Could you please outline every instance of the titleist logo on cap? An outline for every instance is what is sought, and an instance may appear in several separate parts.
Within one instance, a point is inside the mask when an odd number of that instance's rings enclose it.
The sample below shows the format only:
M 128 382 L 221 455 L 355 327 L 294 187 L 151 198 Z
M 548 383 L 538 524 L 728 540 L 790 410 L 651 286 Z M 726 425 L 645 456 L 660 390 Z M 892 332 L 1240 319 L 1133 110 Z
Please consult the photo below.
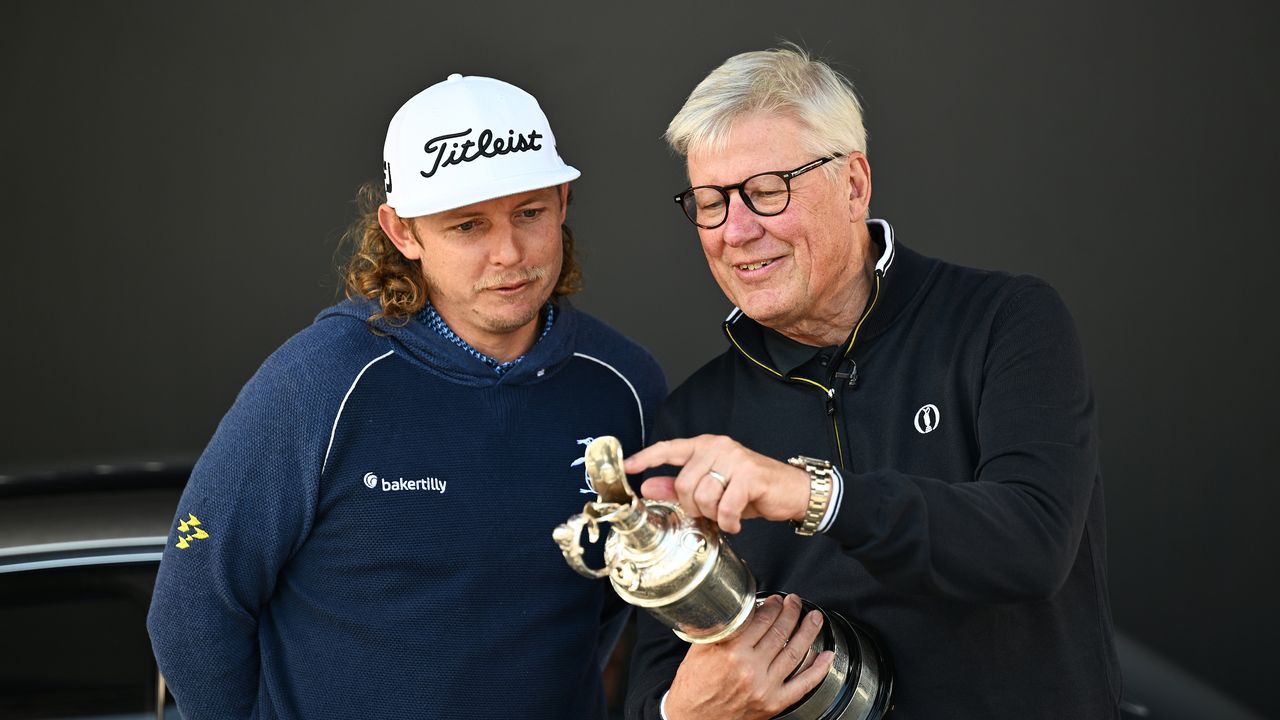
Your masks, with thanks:
M 561 185 L 581 176 L 578 170 L 565 164 L 558 154 L 553 132 L 536 99 L 516 86 L 491 78 L 454 74 L 413 96 L 393 115 L 383 147 L 383 180 L 388 204 L 402 217 L 417 217 L 464 207 L 489 199 Z
M 536 130 L 529 131 L 528 135 L 518 134 L 513 130 L 509 130 L 507 138 L 495 137 L 491 130 L 485 129 L 474 139 L 465 139 L 472 133 L 473 127 L 460 132 L 444 134 L 430 139 L 423 147 L 428 156 L 435 156 L 430 171 L 419 171 L 424 178 L 430 178 L 441 168 L 475 161 L 483 157 L 487 158 L 514 153 L 541 150 L 543 146 L 538 142 L 544 136 Z

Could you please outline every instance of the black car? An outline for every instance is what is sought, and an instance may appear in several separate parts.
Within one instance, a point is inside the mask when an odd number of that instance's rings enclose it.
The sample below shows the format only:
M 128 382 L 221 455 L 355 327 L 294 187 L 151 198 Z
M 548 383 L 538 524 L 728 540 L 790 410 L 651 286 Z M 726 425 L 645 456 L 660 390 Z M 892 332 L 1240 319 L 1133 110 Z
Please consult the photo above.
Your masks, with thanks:
M 157 568 L 190 464 L 149 463 L 140 465 L 106 465 L 68 472 L 34 472 L 0 475 L 0 624 L 4 639 L 0 662 L 0 718 L 155 718 L 166 697 L 147 636 L 145 620 Z M 179 717 L 170 700 L 165 717 Z

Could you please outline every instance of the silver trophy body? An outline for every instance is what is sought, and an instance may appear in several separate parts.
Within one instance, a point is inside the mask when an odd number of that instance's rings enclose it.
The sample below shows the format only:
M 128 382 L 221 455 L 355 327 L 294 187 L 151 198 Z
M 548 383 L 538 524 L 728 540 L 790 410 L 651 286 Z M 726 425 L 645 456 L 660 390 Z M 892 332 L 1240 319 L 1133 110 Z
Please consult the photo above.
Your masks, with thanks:
M 755 578 L 720 535 L 717 526 L 705 518 L 690 518 L 674 503 L 643 500 L 631 490 L 623 470 L 621 446 L 616 438 L 606 436 L 595 439 L 586 450 L 586 469 L 599 498 L 553 531 L 553 536 L 571 567 L 588 578 L 608 577 L 616 592 L 628 603 L 645 609 L 682 639 L 692 643 L 713 643 L 727 638 L 748 622 L 759 602 Z M 823 681 L 793 706 L 776 717 L 791 720 L 878 720 L 888 711 L 892 682 L 886 656 L 869 633 L 856 627 L 836 613 L 823 611 L 805 600 L 803 610 L 819 609 L 825 618 L 823 628 L 798 668 L 824 650 L 832 650 L 836 657 Z M 592 569 L 584 564 L 581 532 L 586 527 L 590 543 L 598 542 L 600 522 L 612 526 L 604 547 L 605 567 Z

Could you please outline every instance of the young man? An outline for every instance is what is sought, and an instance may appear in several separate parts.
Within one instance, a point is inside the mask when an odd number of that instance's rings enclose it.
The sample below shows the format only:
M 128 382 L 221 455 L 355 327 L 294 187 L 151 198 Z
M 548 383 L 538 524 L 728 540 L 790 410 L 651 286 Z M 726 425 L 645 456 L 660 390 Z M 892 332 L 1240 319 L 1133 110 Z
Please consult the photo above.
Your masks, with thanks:
M 351 232 L 356 245 L 347 273 L 348 300 L 328 310 L 271 356 L 244 388 L 197 464 L 179 506 L 173 536 L 160 567 L 148 625 L 161 669 L 186 718 L 600 718 L 605 713 L 601 671 L 625 618 L 625 609 L 605 584 L 581 578 L 565 564 L 548 533 L 591 494 L 579 458 L 594 435 L 617 434 L 628 447 L 643 447 L 654 408 L 666 391 L 660 368 L 644 350 L 566 301 L 580 280 L 565 219 L 569 182 L 580 175 L 560 159 L 550 127 L 534 97 L 494 78 L 452 76 L 409 100 L 392 119 L 384 148 L 384 182 L 363 190 L 363 214 Z

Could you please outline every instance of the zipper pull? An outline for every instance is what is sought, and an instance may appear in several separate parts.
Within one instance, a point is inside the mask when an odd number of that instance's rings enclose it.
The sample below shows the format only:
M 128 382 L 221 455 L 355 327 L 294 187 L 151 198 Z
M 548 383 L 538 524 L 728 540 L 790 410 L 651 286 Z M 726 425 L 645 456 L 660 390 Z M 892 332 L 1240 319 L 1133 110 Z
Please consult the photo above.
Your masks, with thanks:
M 835 389 L 828 389 L 828 397 L 826 401 L 826 411 L 829 416 L 835 415 L 836 411 L 834 396 L 835 396 Z

